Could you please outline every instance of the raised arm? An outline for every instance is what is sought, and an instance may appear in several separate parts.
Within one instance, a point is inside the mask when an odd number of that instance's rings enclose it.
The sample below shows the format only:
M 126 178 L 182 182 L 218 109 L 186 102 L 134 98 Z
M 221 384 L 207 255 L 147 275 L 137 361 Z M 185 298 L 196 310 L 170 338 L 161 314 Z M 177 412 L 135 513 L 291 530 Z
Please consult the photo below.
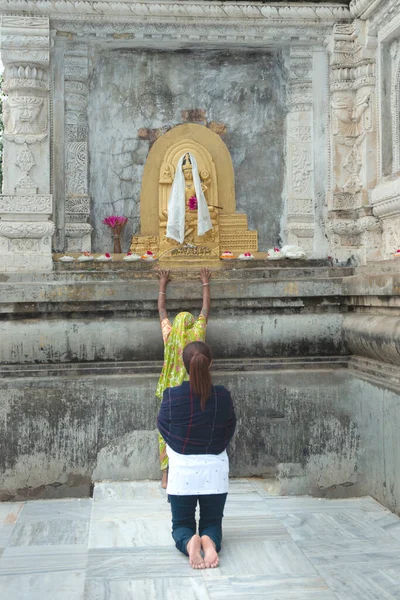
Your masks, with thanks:
M 157 271 L 157 275 L 159 279 L 158 305 L 159 316 L 161 323 L 165 318 L 169 318 L 166 309 L 166 291 L 167 285 L 170 280 L 169 275 L 169 271 L 161 269 Z
M 210 308 L 210 286 L 209 282 L 211 275 L 210 269 L 203 267 L 200 272 L 200 278 L 202 282 L 203 288 L 203 303 L 201 312 L 207 321 L 208 320 Z

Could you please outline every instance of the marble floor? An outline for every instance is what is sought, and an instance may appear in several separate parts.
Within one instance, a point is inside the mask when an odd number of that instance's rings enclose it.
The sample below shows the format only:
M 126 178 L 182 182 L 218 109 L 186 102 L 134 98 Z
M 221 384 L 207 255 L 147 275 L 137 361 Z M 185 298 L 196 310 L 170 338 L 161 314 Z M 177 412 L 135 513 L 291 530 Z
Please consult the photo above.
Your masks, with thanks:
M 339 500 L 314 499 L 309 497 L 277 497 L 268 494 L 261 480 L 231 480 L 224 521 L 224 541 L 219 568 L 196 571 L 191 569 L 186 558 L 175 549 L 170 534 L 170 511 L 165 494 L 156 482 L 100 483 L 96 485 L 93 499 L 50 500 L 0 504 L 0 598 L 6 600 L 246 600 L 379 600 L 400 599 L 400 519 L 370 498 Z

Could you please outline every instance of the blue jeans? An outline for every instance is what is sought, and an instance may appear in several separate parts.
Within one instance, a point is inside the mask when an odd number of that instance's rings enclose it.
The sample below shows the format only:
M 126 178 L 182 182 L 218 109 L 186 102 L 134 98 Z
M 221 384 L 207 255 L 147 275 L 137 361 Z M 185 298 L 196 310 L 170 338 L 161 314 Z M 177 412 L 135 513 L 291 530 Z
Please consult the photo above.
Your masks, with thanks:
M 199 536 L 208 535 L 215 544 L 217 553 L 221 550 L 222 532 L 222 524 L 223 512 L 227 496 L 227 492 L 223 494 L 201 495 L 169 495 L 172 514 L 172 536 L 175 542 L 177 549 L 186 555 L 188 555 L 186 547 L 192 536 L 196 534 L 196 528 L 195 513 L 198 501 L 200 506 Z

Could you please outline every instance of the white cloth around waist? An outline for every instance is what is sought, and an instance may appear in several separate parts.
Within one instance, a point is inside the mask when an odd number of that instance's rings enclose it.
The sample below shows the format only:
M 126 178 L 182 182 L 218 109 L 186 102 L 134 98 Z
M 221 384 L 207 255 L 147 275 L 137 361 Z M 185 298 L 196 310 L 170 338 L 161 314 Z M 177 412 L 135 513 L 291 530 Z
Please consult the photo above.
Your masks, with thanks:
M 220 494 L 228 492 L 229 467 L 229 461 L 226 450 L 218 455 L 209 454 L 189 455 L 178 454 L 167 445 L 166 447 L 169 463 L 167 493 L 171 495 L 201 495 Z

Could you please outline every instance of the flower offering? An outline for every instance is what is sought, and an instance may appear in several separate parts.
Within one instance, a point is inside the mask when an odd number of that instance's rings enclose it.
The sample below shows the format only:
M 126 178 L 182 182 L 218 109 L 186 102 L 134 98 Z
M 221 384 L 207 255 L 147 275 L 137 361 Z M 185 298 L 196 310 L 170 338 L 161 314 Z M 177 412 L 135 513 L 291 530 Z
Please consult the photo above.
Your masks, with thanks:
M 188 201 L 188 209 L 191 210 L 197 210 L 198 206 L 198 202 L 196 196 L 191 196 Z

